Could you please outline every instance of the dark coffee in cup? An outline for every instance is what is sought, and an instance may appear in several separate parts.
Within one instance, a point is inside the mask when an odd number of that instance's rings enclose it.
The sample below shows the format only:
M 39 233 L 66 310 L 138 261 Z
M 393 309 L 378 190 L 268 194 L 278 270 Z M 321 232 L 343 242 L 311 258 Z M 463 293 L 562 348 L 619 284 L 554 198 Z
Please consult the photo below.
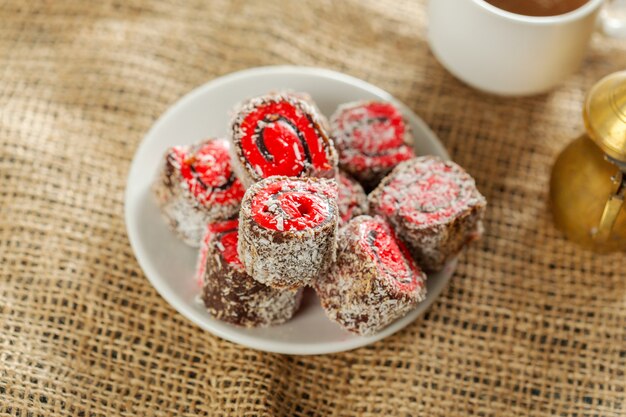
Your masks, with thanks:
M 529 16 L 554 16 L 567 13 L 577 9 L 589 1 L 590 0 L 484 0 L 488 3 L 503 10 L 513 13 Z

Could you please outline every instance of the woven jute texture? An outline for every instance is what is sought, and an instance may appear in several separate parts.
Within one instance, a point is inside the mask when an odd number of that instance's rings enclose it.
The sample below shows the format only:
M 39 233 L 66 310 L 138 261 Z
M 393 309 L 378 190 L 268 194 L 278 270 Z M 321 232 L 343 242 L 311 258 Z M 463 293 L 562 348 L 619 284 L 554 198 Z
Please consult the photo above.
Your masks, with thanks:
M 343 416 L 351 415 L 498 416 L 626 416 L 626 262 L 623 253 L 600 257 L 567 242 L 553 226 L 547 206 L 549 169 L 559 151 L 582 131 L 581 106 L 585 91 L 602 76 L 626 67 L 626 44 L 595 35 L 581 70 L 551 93 L 531 98 L 503 99 L 479 93 L 452 78 L 436 61 L 427 46 L 425 2 L 416 0 L 216 1 L 159 0 L 155 1 L 0 1 L 0 412 L 10 415 L 159 416 L 186 415 Z M 249 67 L 287 63 L 331 68 L 357 76 L 388 90 L 418 113 L 438 135 L 456 161 L 468 169 L 489 201 L 485 238 L 462 256 L 455 277 L 427 314 L 391 338 L 351 352 L 323 356 L 301 357 L 262 353 L 221 340 L 187 321 L 159 296 L 142 273 L 129 246 L 123 218 L 123 192 L 133 153 L 153 122 L 183 94 L 217 76 Z

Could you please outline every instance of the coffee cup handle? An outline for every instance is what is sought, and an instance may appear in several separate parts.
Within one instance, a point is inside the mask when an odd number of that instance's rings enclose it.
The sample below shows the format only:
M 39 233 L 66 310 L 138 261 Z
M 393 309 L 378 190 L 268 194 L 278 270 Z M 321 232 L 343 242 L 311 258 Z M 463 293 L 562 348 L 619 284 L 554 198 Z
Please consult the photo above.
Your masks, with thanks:
M 607 0 L 600 12 L 598 23 L 599 30 L 606 36 L 614 38 L 626 38 L 626 0 Z
M 600 241 L 606 241 L 609 237 L 618 216 L 624 204 L 624 200 L 626 192 L 626 176 L 623 172 L 619 172 L 616 176 L 612 178 L 615 185 L 613 193 L 609 198 L 606 204 L 596 233 L 594 236 L 595 240 Z

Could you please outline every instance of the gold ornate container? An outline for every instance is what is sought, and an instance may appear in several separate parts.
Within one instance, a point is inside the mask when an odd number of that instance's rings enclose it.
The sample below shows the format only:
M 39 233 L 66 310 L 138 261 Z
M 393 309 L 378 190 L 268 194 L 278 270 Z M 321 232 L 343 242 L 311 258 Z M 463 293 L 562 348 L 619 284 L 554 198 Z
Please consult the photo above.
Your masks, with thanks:
M 626 164 L 626 71 L 621 71 L 607 76 L 594 85 L 587 96 L 583 111 L 583 116 L 587 132 L 591 138 L 608 157 Z
M 550 185 L 550 200 L 555 223 L 570 239 L 588 248 L 602 252 L 626 250 L 626 210 L 624 202 L 626 188 L 626 70 L 609 75 L 598 82 L 587 95 L 583 111 L 587 133 L 568 145 L 558 157 L 553 167 Z

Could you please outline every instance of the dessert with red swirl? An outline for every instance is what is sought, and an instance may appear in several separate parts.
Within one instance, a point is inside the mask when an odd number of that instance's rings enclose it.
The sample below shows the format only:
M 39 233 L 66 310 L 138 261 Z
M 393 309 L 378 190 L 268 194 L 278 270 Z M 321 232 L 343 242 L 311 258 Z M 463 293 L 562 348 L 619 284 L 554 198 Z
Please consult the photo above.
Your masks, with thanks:
M 326 271 L 335 259 L 338 221 L 337 194 L 337 185 L 335 180 L 312 178 L 270 177 L 251 186 L 246 192 L 241 205 L 239 231 L 239 254 L 247 272 L 259 282 L 277 288 L 295 288 L 310 284 L 313 279 Z
M 326 132 L 330 132 L 330 125 L 329 121 L 319 108 L 313 98 L 309 93 L 301 91 L 284 90 L 277 92 L 273 91 L 269 94 L 278 94 L 292 96 L 305 102 L 309 104 L 316 113 L 320 119 L 321 125 L 326 131 Z
M 237 253 L 238 233 L 238 219 L 208 224 L 198 259 L 197 272 L 198 277 L 202 284 L 202 299 L 210 314 L 217 319 L 236 325 L 248 327 L 262 327 L 284 323 L 292 317 L 299 307 L 302 295 L 302 290 L 278 290 L 262 284 L 255 280 L 246 273 Z
M 398 163 L 414 157 L 413 142 L 409 126 L 398 109 L 392 103 L 377 101 L 347 103 L 340 106 L 331 118 L 331 131 L 338 154 L 340 167 L 354 177 L 368 190 L 374 188 L 382 178 L 394 168 Z
M 233 146 L 231 150 L 233 165 L 239 177 L 246 187 L 260 180 L 272 176 L 309 177 L 334 178 L 338 158 L 333 145 L 315 108 L 307 102 L 291 94 L 269 94 L 246 101 L 238 108 L 231 124 L 230 137 Z
M 473 178 L 457 164 L 432 156 L 423 156 L 401 163 L 389 174 L 369 196 L 370 212 L 386 217 L 398 234 L 406 243 L 418 264 L 428 272 L 438 271 L 468 243 L 479 238 L 482 232 L 482 220 L 486 205 L 486 200 L 477 189 Z
M 209 139 L 190 146 L 175 146 L 167 150 L 160 173 L 153 185 L 153 191 L 164 217 L 171 228 L 184 242 L 192 246 L 199 246 L 207 222 L 231 218 L 237 214 L 244 191 L 243 185 L 237 178 L 231 167 L 228 141 L 221 139 Z
M 367 197 L 361 185 L 346 174 L 342 172 L 337 172 L 338 194 L 338 202 L 337 200 L 340 218 L 340 225 L 345 225 L 351 218 L 368 213 L 368 208 Z
M 426 277 L 411 257 L 406 247 L 383 218 L 364 215 L 353 218 L 340 232 L 337 260 L 328 274 L 320 277 L 315 283 L 315 288 L 320 298 L 321 304 L 329 318 L 351 332 L 363 335 L 370 335 L 380 330 L 396 319 L 403 316 L 425 298 L 426 291 L 425 284 Z

